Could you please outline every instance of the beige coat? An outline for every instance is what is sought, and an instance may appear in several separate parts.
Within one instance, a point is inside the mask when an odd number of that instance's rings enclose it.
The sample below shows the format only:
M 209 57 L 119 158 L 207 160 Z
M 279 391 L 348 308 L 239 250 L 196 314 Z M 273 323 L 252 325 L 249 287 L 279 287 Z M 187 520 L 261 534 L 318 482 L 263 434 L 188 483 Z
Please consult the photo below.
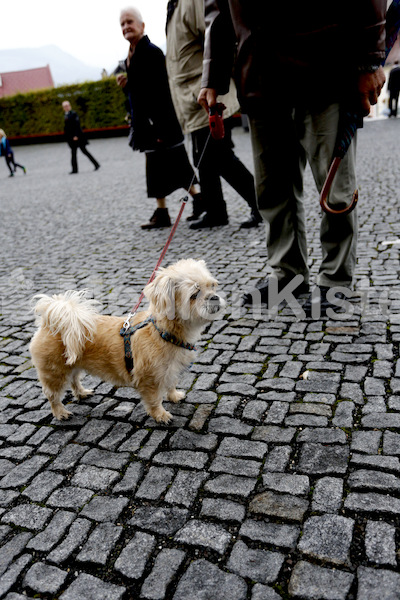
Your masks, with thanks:
M 197 102 L 197 98 L 200 91 L 202 74 L 205 24 L 204 17 L 204 0 L 179 0 L 178 4 L 167 27 L 167 42 L 166 63 L 172 97 L 176 112 L 184 133 L 189 133 L 208 126 L 208 117 L 205 111 Z M 222 116 L 226 119 L 239 111 L 239 105 L 236 94 L 236 89 L 232 79 L 229 93 L 218 98 L 227 107 Z

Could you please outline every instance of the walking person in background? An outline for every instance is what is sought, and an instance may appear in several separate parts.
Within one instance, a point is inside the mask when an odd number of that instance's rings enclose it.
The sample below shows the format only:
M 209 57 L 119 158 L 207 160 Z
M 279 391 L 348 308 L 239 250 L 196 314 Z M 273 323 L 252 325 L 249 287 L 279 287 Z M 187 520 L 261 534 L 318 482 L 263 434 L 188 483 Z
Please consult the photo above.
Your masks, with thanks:
M 251 210 L 250 218 L 241 224 L 242 228 L 256 227 L 262 220 L 256 206 L 256 196 L 253 176 L 234 153 L 231 132 L 231 117 L 239 111 L 235 85 L 231 79 L 228 93 L 218 99 L 225 105 L 224 120 L 225 137 L 219 141 L 209 136 L 208 116 L 197 101 L 201 86 L 205 26 L 203 0 L 169 0 L 167 10 L 167 22 L 166 26 L 167 42 L 166 62 L 173 102 L 184 133 L 191 134 L 194 164 L 198 169 L 201 188 L 206 213 L 200 221 L 191 224 L 190 228 L 195 229 L 224 225 L 228 223 L 227 207 L 222 193 L 221 176 L 245 199 Z M 196 216 L 200 217 L 200 211 L 195 208 Z
M 82 152 L 83 154 L 87 156 L 94 166 L 95 171 L 99 169 L 100 165 L 96 160 L 89 152 L 86 147 L 89 143 L 84 133 L 81 128 L 79 117 L 76 112 L 72 110 L 70 102 L 66 100 L 62 102 L 62 107 L 65 113 L 64 117 L 65 121 L 64 126 L 64 131 L 67 142 L 71 149 L 71 158 L 72 170 L 70 174 L 78 174 L 77 153 L 78 147 Z
M 400 66 L 398 65 L 398 61 L 395 62 L 396 66 L 390 71 L 387 89 L 388 89 L 390 95 L 389 100 L 389 108 L 390 110 L 389 117 L 397 117 L 398 101 L 399 94 L 400 90 Z
M 192 195 L 195 207 L 201 205 L 201 197 L 194 171 L 189 161 L 184 144 L 184 137 L 173 106 L 165 64 L 165 57 L 161 50 L 150 42 L 149 38 L 144 34 L 145 26 L 140 12 L 134 6 L 121 10 L 120 21 L 123 36 L 129 43 L 128 57 L 125 62 L 127 73 L 117 73 L 116 78 L 118 84 L 128 96 L 131 114 L 131 137 L 130 144 L 134 150 L 145 152 L 146 162 L 147 193 L 149 198 L 156 198 L 157 207 L 149 222 L 141 225 L 142 229 L 151 229 L 170 226 L 171 222 L 166 203 L 166 196 L 177 189 L 184 188 Z
M 310 165 L 317 189 L 321 190 L 329 169 L 342 115 L 348 107 L 357 107 L 360 114 L 367 115 L 376 102 L 386 79 L 381 64 L 385 57 L 385 38 L 386 0 L 355 0 L 350 3 L 340 0 L 328 3 L 315 0 L 308 2 L 248 2 L 244 0 L 205 0 L 206 28 L 202 88 L 199 99 L 206 110 L 217 103 L 217 94 L 227 93 L 234 59 L 236 53 L 236 81 L 242 108 L 249 118 L 255 167 L 258 207 L 266 223 L 268 260 L 271 273 L 243 298 L 247 304 L 258 298 L 270 308 L 279 304 L 282 290 L 296 297 L 309 291 L 309 274 L 305 208 L 303 202 L 303 180 L 307 160 Z M 314 293 L 303 306 L 306 316 L 319 310 L 322 317 L 330 307 L 337 307 L 332 296 L 343 297 L 345 289 L 349 296 L 356 264 L 357 228 L 357 210 L 345 215 L 333 215 L 322 213 L 320 231 L 322 258 Z M 331 205 L 348 205 L 356 186 L 356 136 L 354 136 L 331 187 L 329 200 Z
M 10 171 L 9 177 L 13 177 L 18 167 L 23 170 L 24 174 L 26 174 L 26 168 L 18 163 L 15 162 L 14 157 L 14 153 L 12 149 L 9 141 L 3 129 L 0 129 L 0 156 L 4 156 L 8 167 Z

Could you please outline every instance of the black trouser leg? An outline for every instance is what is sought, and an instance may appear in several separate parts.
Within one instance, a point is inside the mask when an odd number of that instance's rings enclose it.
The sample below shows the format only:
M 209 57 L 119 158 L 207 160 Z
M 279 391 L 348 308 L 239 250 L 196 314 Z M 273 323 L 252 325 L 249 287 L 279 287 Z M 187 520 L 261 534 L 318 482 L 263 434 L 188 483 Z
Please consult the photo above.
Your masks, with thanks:
M 213 138 L 209 139 L 208 144 L 209 131 L 208 127 L 192 132 L 193 154 L 193 160 L 196 167 L 198 168 L 201 190 L 207 213 L 211 216 L 217 217 L 224 217 L 227 213 L 226 204 L 223 196 L 218 166 L 218 157 L 213 147 Z
M 13 162 L 13 157 L 11 156 L 6 155 L 5 158 L 6 158 L 6 162 L 11 174 L 13 174 L 13 173 L 15 169 L 13 169 L 14 161 Z
M 71 159 L 72 171 L 73 173 L 77 173 L 78 172 L 77 155 L 77 146 L 72 146 L 71 149 Z
M 87 156 L 88 158 L 97 169 L 100 166 L 98 162 L 96 160 L 89 152 L 84 144 L 83 144 L 79 146 L 83 154 Z

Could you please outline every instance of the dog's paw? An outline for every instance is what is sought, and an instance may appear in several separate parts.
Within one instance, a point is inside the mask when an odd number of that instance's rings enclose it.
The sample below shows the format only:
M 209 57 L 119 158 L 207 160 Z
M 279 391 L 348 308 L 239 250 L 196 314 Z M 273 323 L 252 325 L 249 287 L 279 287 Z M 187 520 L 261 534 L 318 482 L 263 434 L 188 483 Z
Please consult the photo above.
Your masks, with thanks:
M 65 420 L 69 419 L 72 414 L 72 412 L 67 410 L 63 405 L 52 408 L 52 410 L 53 416 L 58 420 Z
M 160 408 L 152 410 L 149 414 L 156 422 L 161 423 L 169 423 L 170 421 L 173 417 L 171 413 L 167 411 L 162 407 L 160 407 Z
M 178 403 L 180 401 L 185 397 L 185 393 L 183 391 L 179 391 L 175 389 L 171 391 L 170 391 L 167 396 L 167 400 L 170 401 L 174 403 Z
M 91 396 L 94 394 L 94 390 L 92 389 L 83 389 L 81 390 L 80 390 L 78 395 L 78 399 L 83 399 Z

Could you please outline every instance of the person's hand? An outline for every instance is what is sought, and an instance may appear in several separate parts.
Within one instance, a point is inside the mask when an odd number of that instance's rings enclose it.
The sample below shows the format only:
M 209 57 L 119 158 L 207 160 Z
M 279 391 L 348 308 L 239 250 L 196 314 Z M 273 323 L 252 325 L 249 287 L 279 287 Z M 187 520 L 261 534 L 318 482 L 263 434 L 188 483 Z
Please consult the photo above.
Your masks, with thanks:
M 76 136 L 74 136 L 73 139 L 73 141 L 78 141 L 78 137 Z
M 361 105 L 364 116 L 366 116 L 370 113 L 371 105 L 377 104 L 378 98 L 385 83 L 386 79 L 382 66 L 379 69 L 373 73 L 363 73 L 359 75 L 358 86 L 358 90 L 360 95 Z
M 123 88 L 127 85 L 127 75 L 123 73 L 120 73 L 116 75 L 116 80 L 118 85 Z
M 201 88 L 198 98 L 198 103 L 205 109 L 207 113 L 209 113 L 209 109 L 217 103 L 217 91 L 213 88 Z

